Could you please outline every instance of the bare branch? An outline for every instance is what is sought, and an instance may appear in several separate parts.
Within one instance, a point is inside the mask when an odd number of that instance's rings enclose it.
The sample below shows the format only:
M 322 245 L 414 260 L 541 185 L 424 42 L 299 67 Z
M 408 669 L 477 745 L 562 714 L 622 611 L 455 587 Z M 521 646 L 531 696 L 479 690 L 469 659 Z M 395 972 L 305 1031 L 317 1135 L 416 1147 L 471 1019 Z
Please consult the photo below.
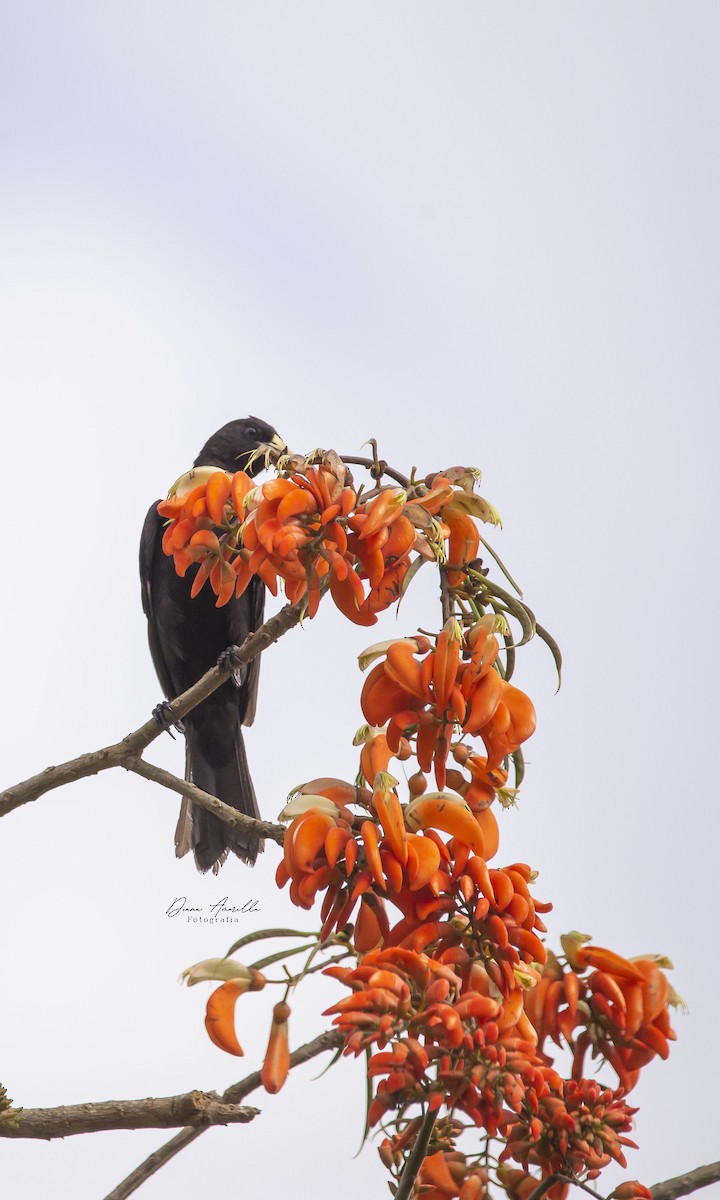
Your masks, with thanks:
M 131 759 L 135 759 L 163 732 L 161 726 L 153 717 L 118 743 L 84 755 L 57 766 L 48 767 L 40 773 L 0 793 L 0 817 L 60 786 L 126 763 Z M 230 647 L 225 656 L 226 665 L 213 667 L 194 685 L 171 702 L 171 715 L 179 721 L 210 695 L 230 677 L 233 669 L 250 661 L 266 649 L 300 621 L 301 605 L 287 605 L 271 618 L 258 630 L 247 637 L 241 647 Z
M 654 1200 L 675 1200 L 679 1197 L 687 1195 L 720 1180 L 720 1161 L 699 1167 L 684 1174 L 656 1184 L 650 1189 Z
M 73 1135 L 122 1129 L 196 1127 L 203 1127 L 218 1124 L 247 1123 L 260 1113 L 258 1109 L 225 1102 L 215 1093 L 193 1092 L 176 1096 L 125 1101 L 112 1101 L 72 1105 L 49 1108 L 11 1110 L 0 1124 L 0 1137 L 49 1140 Z
M 149 763 L 139 757 L 129 757 L 120 764 L 128 770 L 189 798 L 194 803 L 210 812 L 232 827 L 246 830 L 261 837 L 273 839 L 278 845 L 282 845 L 286 830 L 284 826 L 256 819 L 239 812 L 216 797 L 193 784 L 154 764 Z
M 204 1128 L 185 1128 L 148 1157 L 107 1196 L 104 1200 L 125 1200 L 141 1186 L 151 1175 L 155 1173 L 185 1147 L 202 1134 Z M 342 1043 L 342 1036 L 336 1029 L 324 1033 L 300 1047 L 290 1055 L 290 1068 L 294 1068 L 324 1052 L 338 1048 Z M 220 1098 L 220 1104 L 234 1104 L 262 1085 L 258 1070 L 227 1089 Z
M 397 482 L 404 488 L 409 488 L 410 484 L 409 478 L 392 468 L 383 460 L 379 460 L 376 466 L 380 468 L 380 474 L 385 475 L 393 479 Z M 376 465 L 373 460 L 367 457 L 357 456 L 349 456 L 341 455 L 343 463 L 365 467 L 372 472 Z

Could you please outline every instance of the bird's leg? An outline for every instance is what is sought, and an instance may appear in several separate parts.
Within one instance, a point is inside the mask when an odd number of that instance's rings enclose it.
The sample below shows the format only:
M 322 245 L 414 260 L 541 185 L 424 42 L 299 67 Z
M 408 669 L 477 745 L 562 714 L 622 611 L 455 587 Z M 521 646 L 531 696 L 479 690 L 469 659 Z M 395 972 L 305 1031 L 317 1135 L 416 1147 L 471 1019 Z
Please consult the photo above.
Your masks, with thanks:
M 238 647 L 234 646 L 230 646 L 222 652 L 217 661 L 217 666 L 221 671 L 229 670 L 231 673 L 231 678 L 236 687 L 241 687 L 247 675 L 247 666 L 243 664 L 238 665 L 236 659 Z
M 236 657 L 238 650 L 238 646 L 228 646 L 220 655 L 216 664 L 219 669 L 224 671 L 228 670 L 234 673 L 242 668 L 237 665 Z
M 170 734 L 171 738 L 175 739 L 175 735 L 172 729 L 177 729 L 179 732 L 184 733 L 183 722 L 175 718 L 171 704 L 167 701 L 163 701 L 156 706 L 152 711 L 152 715 L 164 731 Z

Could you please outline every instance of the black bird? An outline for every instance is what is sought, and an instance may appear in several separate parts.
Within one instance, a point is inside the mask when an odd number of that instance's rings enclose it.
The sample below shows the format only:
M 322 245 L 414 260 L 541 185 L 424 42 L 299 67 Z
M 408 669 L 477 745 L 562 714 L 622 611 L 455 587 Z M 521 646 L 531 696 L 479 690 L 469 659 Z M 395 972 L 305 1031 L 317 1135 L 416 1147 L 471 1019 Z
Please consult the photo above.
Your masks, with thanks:
M 197 567 L 191 567 L 183 579 L 176 574 L 172 558 L 165 555 L 161 545 L 164 523 L 154 503 L 145 518 L 140 547 L 140 570 L 143 609 L 147 617 L 149 643 L 154 666 L 165 697 L 171 699 L 188 688 L 210 669 L 229 645 L 238 645 L 263 623 L 265 590 L 262 581 L 255 576 L 242 596 L 217 609 L 209 584 L 192 600 L 190 590 Z M 183 720 L 186 743 L 186 778 L 248 816 L 260 817 L 245 751 L 242 726 L 252 724 L 255 714 L 259 669 L 259 656 L 238 671 Z M 198 870 L 217 872 L 230 851 L 252 866 L 264 843 L 256 837 L 228 825 L 184 798 L 175 835 L 176 856 L 181 857 L 192 848 Z M 196 458 L 193 466 L 215 466 L 230 472 L 244 469 L 253 475 L 263 466 L 262 458 L 248 466 L 248 456 L 263 443 L 281 443 L 272 427 L 257 418 L 250 417 L 228 423 L 209 438 Z

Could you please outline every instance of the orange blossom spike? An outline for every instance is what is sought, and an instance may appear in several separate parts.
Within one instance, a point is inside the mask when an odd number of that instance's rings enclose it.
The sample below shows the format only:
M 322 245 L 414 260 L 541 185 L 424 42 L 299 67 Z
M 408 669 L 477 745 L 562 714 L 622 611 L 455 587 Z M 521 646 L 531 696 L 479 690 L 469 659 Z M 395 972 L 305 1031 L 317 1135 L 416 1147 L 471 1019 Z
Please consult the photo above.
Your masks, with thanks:
M 276 1094 L 282 1087 L 288 1075 L 290 1064 L 288 1036 L 288 1022 L 291 1011 L 286 1002 L 282 1001 L 274 1006 L 272 1023 L 268 1046 L 261 1071 L 261 1080 L 265 1090 L 271 1094 Z

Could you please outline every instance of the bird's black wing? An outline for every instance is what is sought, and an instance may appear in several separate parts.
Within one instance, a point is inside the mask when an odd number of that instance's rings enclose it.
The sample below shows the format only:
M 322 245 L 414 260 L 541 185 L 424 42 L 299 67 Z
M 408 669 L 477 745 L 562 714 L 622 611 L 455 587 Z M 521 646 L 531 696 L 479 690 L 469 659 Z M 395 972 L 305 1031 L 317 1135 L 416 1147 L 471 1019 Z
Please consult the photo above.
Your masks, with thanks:
M 163 653 L 154 602 L 153 587 L 157 554 L 162 554 L 161 540 L 163 523 L 157 511 L 156 501 L 150 508 L 145 519 L 141 536 L 139 563 L 140 569 L 142 604 L 148 623 L 148 638 L 153 663 L 161 686 L 166 697 L 171 699 L 177 694 Z

